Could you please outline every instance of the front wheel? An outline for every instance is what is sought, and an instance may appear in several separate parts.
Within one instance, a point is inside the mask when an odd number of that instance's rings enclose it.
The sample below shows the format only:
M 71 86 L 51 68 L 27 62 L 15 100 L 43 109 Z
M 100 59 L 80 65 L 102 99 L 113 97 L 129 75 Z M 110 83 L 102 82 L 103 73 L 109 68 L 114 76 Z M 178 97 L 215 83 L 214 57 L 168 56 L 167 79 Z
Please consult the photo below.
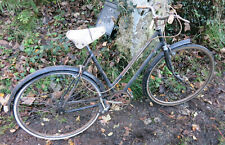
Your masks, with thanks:
M 149 97 L 155 102 L 161 105 L 170 106 L 178 105 L 187 101 L 198 95 L 206 86 L 209 82 L 212 77 L 214 70 L 214 61 L 212 56 L 208 49 L 200 45 L 190 44 L 173 49 L 174 56 L 171 56 L 171 61 L 174 68 L 175 74 L 179 76 L 182 80 L 177 79 L 167 67 L 164 57 L 163 53 L 159 54 L 147 70 L 144 76 L 143 81 L 143 90 L 145 94 Z
M 95 81 L 88 76 L 84 74 L 79 78 L 79 72 L 74 70 L 64 69 L 60 70 L 56 67 L 52 67 L 46 73 L 40 74 L 41 70 L 29 76 L 31 79 L 23 85 L 15 97 L 13 109 L 14 115 L 16 120 L 20 127 L 30 134 L 34 136 L 39 138 L 52 140 L 65 139 L 69 138 L 78 134 L 82 132 L 91 126 L 96 120 L 99 115 L 99 98 L 101 95 L 101 91 Z M 75 86 L 74 90 L 71 89 Z M 71 96 L 67 95 L 71 93 Z M 38 73 L 39 75 L 35 75 Z

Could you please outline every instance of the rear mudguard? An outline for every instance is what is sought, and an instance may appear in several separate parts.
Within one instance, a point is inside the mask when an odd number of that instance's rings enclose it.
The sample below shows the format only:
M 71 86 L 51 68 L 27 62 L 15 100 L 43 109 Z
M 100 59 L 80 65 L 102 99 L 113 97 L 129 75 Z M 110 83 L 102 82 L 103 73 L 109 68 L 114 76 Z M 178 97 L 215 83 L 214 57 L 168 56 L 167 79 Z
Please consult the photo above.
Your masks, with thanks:
M 37 71 L 29 75 L 19 82 L 19 84 L 14 88 L 12 92 L 9 100 L 7 105 L 9 110 L 9 112 L 11 112 L 12 106 L 12 102 L 14 101 L 15 97 L 21 88 L 27 83 L 31 80 L 36 78 L 37 77 L 38 77 L 43 74 L 56 71 L 64 70 L 73 72 L 78 73 L 79 73 L 79 69 L 75 67 L 69 66 L 53 66 L 51 67 L 47 67 L 43 69 Z M 101 91 L 104 91 L 104 86 L 96 77 L 89 73 L 85 71 L 84 74 L 85 75 L 95 82 L 99 87 Z

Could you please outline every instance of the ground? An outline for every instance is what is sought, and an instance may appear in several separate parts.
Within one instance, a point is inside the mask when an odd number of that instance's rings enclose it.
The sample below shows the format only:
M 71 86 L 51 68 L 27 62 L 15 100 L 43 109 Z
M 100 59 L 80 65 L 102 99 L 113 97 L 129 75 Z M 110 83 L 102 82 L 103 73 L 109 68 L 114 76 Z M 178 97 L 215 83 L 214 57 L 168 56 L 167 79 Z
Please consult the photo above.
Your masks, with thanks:
M 213 80 L 204 92 L 196 98 L 184 104 L 173 107 L 166 107 L 153 104 L 150 105 L 150 99 L 144 98 L 139 101 L 133 101 L 131 105 L 124 110 L 118 111 L 114 111 L 104 114 L 104 116 L 110 115 L 110 119 L 106 124 L 102 124 L 99 119 L 86 131 L 79 135 L 68 140 L 52 141 L 48 141 L 36 138 L 28 134 L 21 129 L 15 126 L 16 130 L 7 129 L 4 134 L 0 136 L 0 144 L 12 145 L 15 144 L 20 145 L 41 144 L 39 145 L 50 144 L 58 145 L 65 144 L 87 145 L 104 144 L 116 144 L 120 145 L 133 144 L 137 145 L 140 144 L 156 145 L 161 144 L 201 144 L 214 145 L 218 144 L 222 145 L 225 144 L 224 136 L 225 132 L 225 91 L 225 83 L 224 85 L 225 76 L 221 77 L 215 76 Z M 1 116 L 5 116 L 7 115 L 1 112 Z M 9 121 L 15 122 L 13 119 Z

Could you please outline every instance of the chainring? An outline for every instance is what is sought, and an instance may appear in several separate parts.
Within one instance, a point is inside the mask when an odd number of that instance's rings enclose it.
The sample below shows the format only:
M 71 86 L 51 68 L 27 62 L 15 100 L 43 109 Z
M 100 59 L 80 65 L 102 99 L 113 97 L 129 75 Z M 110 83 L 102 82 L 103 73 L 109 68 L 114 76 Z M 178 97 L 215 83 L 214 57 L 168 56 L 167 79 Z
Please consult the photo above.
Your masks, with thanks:
M 131 102 L 131 96 L 126 92 L 122 90 L 120 91 L 118 91 L 114 93 L 108 97 L 107 98 L 107 102 L 111 104 L 111 108 L 110 109 L 114 111 L 119 111 L 125 109 Z

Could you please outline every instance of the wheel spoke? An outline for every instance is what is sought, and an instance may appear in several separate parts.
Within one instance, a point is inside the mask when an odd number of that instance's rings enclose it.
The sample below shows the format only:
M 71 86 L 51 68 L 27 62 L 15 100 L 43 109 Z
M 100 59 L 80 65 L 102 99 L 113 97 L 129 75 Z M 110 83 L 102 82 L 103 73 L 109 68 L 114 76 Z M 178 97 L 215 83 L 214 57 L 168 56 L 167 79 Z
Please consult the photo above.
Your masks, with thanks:
M 47 139 L 64 139 L 69 137 L 80 133 L 87 129 L 97 118 L 99 114 L 99 105 L 100 89 L 93 80 L 88 77 L 84 75 L 81 76 L 82 82 L 81 80 L 75 84 L 77 80 L 78 72 L 63 71 L 59 71 L 57 67 L 55 67 L 55 72 L 52 67 L 48 73 L 39 75 L 32 79 L 31 75 L 31 79 L 28 83 L 24 84 L 22 88 L 15 97 L 14 112 L 16 120 L 22 128 L 30 134 L 40 138 Z M 64 106 L 58 106 L 61 99 L 65 100 Z M 87 89 L 87 86 L 92 90 L 96 91 L 98 93 L 94 93 Z M 67 94 L 64 96 L 62 95 Z

